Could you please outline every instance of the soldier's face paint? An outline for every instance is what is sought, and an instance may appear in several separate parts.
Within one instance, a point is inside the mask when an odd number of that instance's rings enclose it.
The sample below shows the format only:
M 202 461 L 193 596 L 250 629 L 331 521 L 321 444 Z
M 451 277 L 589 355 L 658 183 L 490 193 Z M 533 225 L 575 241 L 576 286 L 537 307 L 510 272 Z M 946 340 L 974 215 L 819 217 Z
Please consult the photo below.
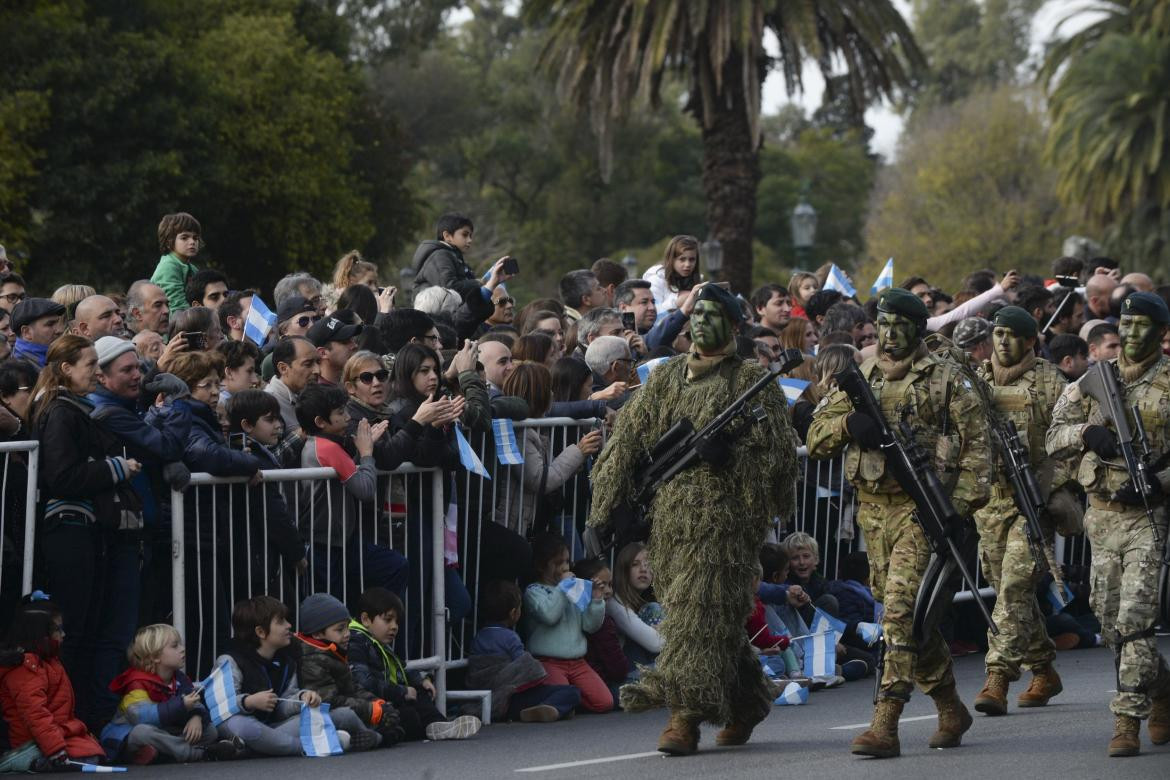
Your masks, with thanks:
M 1138 362 L 1147 358 L 1157 350 L 1160 349 L 1162 338 L 1166 330 L 1166 326 L 1157 325 L 1148 315 L 1123 314 L 1120 319 L 1119 326 L 1119 334 L 1122 351 L 1128 360 Z
M 1010 327 L 998 326 L 993 329 L 992 337 L 993 341 L 993 348 L 1000 365 L 1007 367 L 1014 366 L 1023 360 L 1026 354 L 1033 350 L 1035 339 L 1019 336 Z
M 703 300 L 698 302 L 690 318 L 690 329 L 693 342 L 701 353 L 714 353 L 719 351 L 729 343 L 731 336 L 731 323 L 723 309 L 717 302 Z
M 889 357 L 898 360 L 908 357 L 917 347 L 919 339 L 916 326 L 914 321 L 902 315 L 886 312 L 878 312 L 876 325 L 879 349 Z

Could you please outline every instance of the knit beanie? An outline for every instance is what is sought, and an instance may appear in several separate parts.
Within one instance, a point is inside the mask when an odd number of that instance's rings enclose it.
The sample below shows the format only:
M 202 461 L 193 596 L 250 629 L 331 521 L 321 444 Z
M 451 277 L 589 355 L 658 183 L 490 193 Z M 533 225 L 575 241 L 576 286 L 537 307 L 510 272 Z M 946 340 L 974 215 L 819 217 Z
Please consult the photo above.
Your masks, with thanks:
M 307 597 L 302 603 L 300 610 L 300 632 L 309 635 L 321 631 L 336 623 L 349 620 L 350 616 L 343 603 L 328 593 L 316 593 Z

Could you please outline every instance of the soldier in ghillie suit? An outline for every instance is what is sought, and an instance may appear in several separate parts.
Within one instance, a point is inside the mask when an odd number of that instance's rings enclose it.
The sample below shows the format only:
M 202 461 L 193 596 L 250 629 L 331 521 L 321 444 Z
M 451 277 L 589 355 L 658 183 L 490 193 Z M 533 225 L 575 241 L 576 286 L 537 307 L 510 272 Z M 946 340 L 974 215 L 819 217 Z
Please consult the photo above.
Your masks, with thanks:
M 957 694 L 949 650 L 937 627 L 929 627 L 929 638 L 920 646 L 913 638 L 913 620 L 916 596 L 931 555 L 930 545 L 913 515 L 916 507 L 887 468 L 876 420 L 854 410 L 847 394 L 839 388 L 824 399 L 814 414 L 807 438 L 810 457 L 825 460 L 846 449 L 845 472 L 859 494 L 858 522 L 863 531 L 871 564 L 871 584 L 875 598 L 885 604 L 882 625 L 887 649 L 872 726 L 852 742 L 852 753 L 880 757 L 900 755 L 897 722 L 915 684 L 934 699 L 939 714 L 938 728 L 928 742 L 931 748 L 957 747 L 973 720 Z M 878 306 L 878 355 L 860 366 L 889 424 L 895 426 L 904 419 L 912 426 L 917 440 L 935 456 L 936 468 L 944 486 L 951 489 L 955 509 L 965 517 L 988 501 L 990 469 L 986 419 L 972 383 L 953 361 L 931 353 L 924 342 L 928 313 L 922 300 L 906 290 L 891 287 L 880 294 Z
M 656 592 L 667 616 L 659 628 L 665 643 L 653 669 L 643 669 L 641 681 L 621 687 L 621 705 L 632 712 L 667 706 L 671 716 L 657 749 L 676 756 L 696 752 L 701 722 L 723 725 L 715 740 L 721 746 L 747 743 L 753 728 L 771 712 L 775 695 L 751 649 L 744 626 L 752 611 L 758 554 L 772 518 L 792 513 L 797 442 L 788 420 L 785 397 L 773 383 L 752 399 L 766 414 L 734 442 L 722 440 L 701 455 L 702 461 L 660 487 L 648 511 L 652 526 L 649 545 Z M 677 422 L 689 418 L 697 431 L 764 375 L 762 368 L 735 355 L 734 327 L 743 319 L 737 300 L 718 286 L 704 285 L 690 320 L 694 351 L 672 358 L 654 370 L 641 390 L 621 410 L 614 432 L 593 471 L 592 526 L 606 526 L 615 507 L 631 498 L 635 468 L 659 438 Z
M 1117 692 L 1111 703 L 1116 728 L 1108 747 L 1109 756 L 1134 756 L 1140 751 L 1140 720 L 1147 718 L 1150 738 L 1155 745 L 1170 742 L 1170 671 L 1158 650 L 1154 634 L 1159 599 L 1158 584 L 1162 551 L 1159 544 L 1167 532 L 1164 496 L 1157 495 L 1154 508 L 1155 528 L 1147 517 L 1141 496 L 1129 485 L 1129 476 L 1115 435 L 1097 401 L 1082 391 L 1081 380 L 1069 385 L 1059 399 L 1046 440 L 1048 453 L 1056 457 L 1080 457 L 1077 478 L 1088 494 L 1088 508 L 1083 523 L 1092 548 L 1090 603 L 1102 626 L 1102 634 L 1115 653 L 1117 665 Z M 1124 300 L 1119 326 L 1122 349 L 1116 361 L 1127 407 L 1137 406 L 1147 433 L 1153 462 L 1170 450 L 1170 360 L 1161 353 L 1161 342 L 1170 324 L 1170 311 L 1159 296 L 1135 291 Z M 1152 486 L 1158 494 L 1170 493 L 1170 469 L 1155 473 Z
M 974 514 L 980 538 L 983 573 L 997 594 L 993 616 L 1000 633 L 988 635 L 989 649 L 986 658 L 987 681 L 975 700 L 975 709 L 988 715 L 1006 715 L 1008 685 L 1021 677 L 1021 666 L 1033 671 L 1030 687 L 1017 698 L 1019 707 L 1041 707 L 1062 690 L 1061 679 L 1052 665 L 1056 648 L 1048 636 L 1035 594 L 1039 571 L 1028 543 L 1025 519 L 1018 513 L 1013 488 L 1001 469 L 997 472 L 988 504 Z M 1070 478 L 1066 465 L 1047 456 L 1044 439 L 1057 401 L 1067 382 L 1057 368 L 1034 354 L 1038 329 L 1035 319 L 1021 307 L 1007 306 L 997 312 L 991 334 L 993 353 L 980 368 L 980 375 L 989 385 L 997 414 L 1015 425 L 1044 498 Z M 1053 518 L 1046 512 L 1040 517 L 1045 537 L 1043 545 L 1047 557 L 1054 529 Z

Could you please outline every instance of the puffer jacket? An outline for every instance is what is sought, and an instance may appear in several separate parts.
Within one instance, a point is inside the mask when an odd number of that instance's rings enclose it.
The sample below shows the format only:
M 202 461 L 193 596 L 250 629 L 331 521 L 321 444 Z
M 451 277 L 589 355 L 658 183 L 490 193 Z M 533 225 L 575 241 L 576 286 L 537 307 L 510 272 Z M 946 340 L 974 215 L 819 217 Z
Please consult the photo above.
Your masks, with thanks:
M 413 291 L 416 296 L 424 290 L 432 286 L 437 286 L 453 290 L 462 298 L 466 298 L 472 288 L 479 288 L 480 284 L 459 250 L 447 243 L 436 240 L 424 240 L 417 248 L 412 259 L 412 267 L 415 272 Z
M 320 641 L 297 632 L 300 657 L 298 665 L 298 679 L 302 689 L 316 691 L 323 701 L 333 708 L 348 707 L 367 725 L 378 728 L 391 727 L 398 724 L 398 715 L 391 704 L 357 685 L 349 668 L 346 654 L 334 644 Z
M 103 755 L 101 746 L 82 721 L 75 716 L 75 693 L 63 665 L 58 658 L 42 658 L 34 653 L 15 653 L 0 660 L 0 708 L 8 725 L 9 739 L 14 747 L 34 739 L 43 756 L 51 756 L 64 749 L 73 760 Z

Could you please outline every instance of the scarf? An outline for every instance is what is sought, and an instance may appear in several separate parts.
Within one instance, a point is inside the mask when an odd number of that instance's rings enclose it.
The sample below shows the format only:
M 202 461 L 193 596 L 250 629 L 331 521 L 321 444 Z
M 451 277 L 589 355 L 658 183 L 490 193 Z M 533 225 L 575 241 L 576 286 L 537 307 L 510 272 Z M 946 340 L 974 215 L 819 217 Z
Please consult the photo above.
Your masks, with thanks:
M 905 358 L 897 360 L 889 357 L 884 352 L 878 351 L 877 364 L 887 381 L 898 381 L 905 377 L 914 363 L 928 354 L 928 349 L 924 342 L 920 342 L 917 348 Z
M 36 363 L 37 366 L 42 368 L 46 365 L 47 357 L 48 345 L 44 345 L 17 338 L 12 353 L 12 357 L 16 359 L 24 359 Z
M 1127 384 L 1134 382 L 1144 375 L 1154 363 L 1161 359 L 1162 353 L 1160 348 L 1154 350 L 1149 356 L 1138 362 L 1131 362 L 1122 351 L 1118 356 L 1117 363 L 1121 379 Z
M 993 351 L 991 358 L 992 371 L 995 385 L 1000 386 L 1007 386 L 1011 385 L 1030 369 L 1034 368 L 1036 361 L 1036 356 L 1034 352 L 1028 351 L 1018 364 L 1010 366 L 1003 366 L 999 361 L 997 354 Z
M 728 358 L 736 353 L 736 345 L 734 337 L 719 353 L 712 355 L 701 355 L 697 348 L 693 347 L 687 358 L 687 380 L 693 382 L 698 381 L 716 371 L 720 364 Z

